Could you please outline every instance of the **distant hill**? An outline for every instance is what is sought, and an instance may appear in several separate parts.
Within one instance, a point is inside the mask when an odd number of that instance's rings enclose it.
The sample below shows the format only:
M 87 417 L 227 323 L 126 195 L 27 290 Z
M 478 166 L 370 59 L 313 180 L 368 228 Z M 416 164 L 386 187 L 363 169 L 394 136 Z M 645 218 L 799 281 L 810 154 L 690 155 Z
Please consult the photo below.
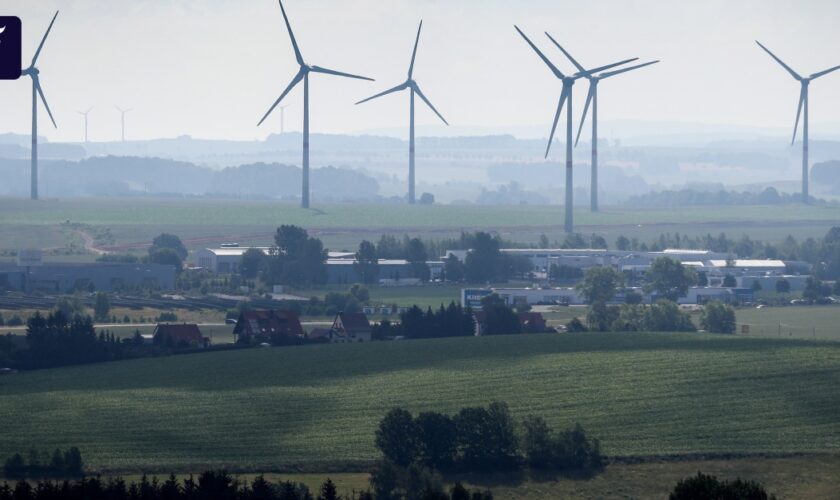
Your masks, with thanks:
M 834 195 L 840 195 L 840 160 L 833 160 L 815 164 L 811 167 L 810 178 L 815 190 L 819 190 Z
M 294 198 L 300 196 L 301 172 L 299 167 L 277 164 L 255 164 L 216 170 L 187 162 L 156 158 L 106 156 L 89 158 L 79 161 L 40 161 L 40 181 L 44 196 L 112 196 L 151 195 L 219 195 L 249 198 Z M 379 185 L 375 179 L 356 170 L 327 167 L 312 170 L 312 195 L 324 201 L 371 200 L 378 196 Z M 28 159 L 0 159 L 0 175 L 5 180 L 0 187 L 0 195 L 26 196 L 29 192 L 30 163 Z

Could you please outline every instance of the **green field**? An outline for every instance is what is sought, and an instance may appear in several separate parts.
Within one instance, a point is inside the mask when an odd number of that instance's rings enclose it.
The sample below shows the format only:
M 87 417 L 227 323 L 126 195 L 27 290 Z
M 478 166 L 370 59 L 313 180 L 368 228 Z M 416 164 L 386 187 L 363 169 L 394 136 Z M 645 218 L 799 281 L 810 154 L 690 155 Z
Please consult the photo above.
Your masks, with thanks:
M 263 349 L 159 358 L 24 373 L 0 378 L 0 457 L 30 448 L 80 447 L 90 467 L 106 470 L 164 472 L 222 466 L 237 470 L 358 470 L 376 456 L 372 437 L 377 421 L 390 407 L 453 412 L 465 405 L 483 405 L 495 400 L 507 401 L 518 418 L 530 413 L 545 416 L 551 425 L 567 427 L 577 421 L 601 440 L 604 452 L 615 457 L 702 453 L 840 452 L 840 344 L 802 340 L 746 338 L 688 334 L 556 334 Z
M 840 340 L 840 306 L 830 305 L 820 305 L 818 306 L 800 306 L 749 308 L 738 309 L 736 315 L 740 334 L 753 336 L 793 338 L 811 338 L 831 340 Z M 749 332 L 741 332 L 741 325 L 749 325 Z
M 52 260 L 65 260 L 84 252 L 84 244 L 78 232 L 65 223 L 81 224 L 100 231 L 100 243 L 120 250 L 139 249 L 162 231 L 178 234 L 192 249 L 232 241 L 247 244 L 268 244 L 276 227 L 282 224 L 299 224 L 322 238 L 332 250 L 354 249 L 361 239 L 377 239 L 383 233 L 420 235 L 425 238 L 455 237 L 463 230 L 492 230 L 509 239 L 522 242 L 536 242 L 542 233 L 552 240 L 563 240 L 563 208 L 558 206 L 427 206 L 350 204 L 318 206 L 310 211 L 278 202 L 211 199 L 75 199 L 32 201 L 0 198 L 0 254 L 29 246 L 47 248 Z M 577 230 L 583 233 L 599 233 L 611 241 L 621 234 L 649 242 L 665 231 L 693 235 L 728 233 L 731 237 L 746 234 L 761 240 L 780 241 L 790 233 L 798 238 L 823 236 L 840 218 L 840 207 L 790 205 L 783 206 L 693 207 L 658 209 L 607 207 L 597 214 L 580 207 L 575 212 Z

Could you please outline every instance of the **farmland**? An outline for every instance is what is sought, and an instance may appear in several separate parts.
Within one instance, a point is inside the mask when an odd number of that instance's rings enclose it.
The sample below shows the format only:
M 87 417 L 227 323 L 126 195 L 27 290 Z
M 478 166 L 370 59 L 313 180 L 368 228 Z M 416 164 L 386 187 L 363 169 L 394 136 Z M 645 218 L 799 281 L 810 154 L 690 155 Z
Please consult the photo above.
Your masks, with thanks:
M 560 428 L 578 422 L 599 439 L 607 455 L 628 457 L 717 453 L 840 452 L 840 344 L 805 340 L 727 337 L 695 334 L 591 334 L 514 336 L 263 349 L 139 360 L 23 373 L 0 379 L 0 427 L 0 455 L 25 450 L 34 445 L 46 448 L 80 446 L 90 467 L 102 470 L 163 472 L 225 466 L 235 470 L 358 470 L 377 456 L 371 440 L 377 421 L 391 407 L 452 412 L 466 405 L 484 405 L 495 399 L 508 402 L 517 418 L 534 412 Z
M 14 251 L 27 245 L 49 249 L 52 260 L 71 260 L 87 253 L 80 231 L 90 233 L 98 246 L 117 251 L 139 250 L 155 236 L 164 231 L 177 234 L 193 249 L 233 240 L 245 244 L 268 244 L 276 227 L 282 224 L 296 224 L 308 229 L 324 240 L 327 247 L 335 250 L 354 249 L 362 238 L 377 239 L 382 233 L 409 234 L 430 238 L 454 237 L 464 230 L 493 230 L 508 239 L 529 243 L 536 242 L 543 233 L 551 239 L 562 239 L 563 209 L 558 206 L 460 206 L 442 205 L 426 206 L 350 204 L 340 205 L 320 205 L 310 211 L 279 202 L 211 199 L 74 199 L 34 202 L 0 198 L 0 243 L 0 253 Z M 790 233 L 798 238 L 823 235 L 840 217 L 840 207 L 791 205 L 784 206 L 694 207 L 667 209 L 645 209 L 607 206 L 598 214 L 579 207 L 575 214 L 578 232 L 603 234 L 610 242 L 623 233 L 647 242 L 665 231 L 692 235 L 726 233 L 733 236 L 745 234 L 758 239 L 778 241 Z M 95 257 L 88 251 L 87 258 Z

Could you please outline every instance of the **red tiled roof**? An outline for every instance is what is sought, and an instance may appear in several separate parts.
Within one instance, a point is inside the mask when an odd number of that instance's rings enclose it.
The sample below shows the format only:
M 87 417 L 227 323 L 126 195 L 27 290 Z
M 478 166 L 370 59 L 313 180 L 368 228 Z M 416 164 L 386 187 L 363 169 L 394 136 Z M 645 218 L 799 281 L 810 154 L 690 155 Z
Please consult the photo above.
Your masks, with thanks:
M 247 310 L 242 312 L 233 333 L 237 335 L 245 335 L 270 336 L 275 334 L 301 336 L 305 333 L 302 328 L 297 314 L 293 311 L 279 310 Z
M 157 324 L 155 331 L 155 336 L 161 335 L 164 338 L 169 338 L 174 342 L 196 343 L 200 344 L 205 342 L 205 339 L 202 335 L 198 325 L 194 324 L 170 324 Z
M 369 330 L 371 327 L 367 317 L 364 313 L 354 313 L 342 312 L 336 317 L 341 319 L 341 324 L 345 330 Z

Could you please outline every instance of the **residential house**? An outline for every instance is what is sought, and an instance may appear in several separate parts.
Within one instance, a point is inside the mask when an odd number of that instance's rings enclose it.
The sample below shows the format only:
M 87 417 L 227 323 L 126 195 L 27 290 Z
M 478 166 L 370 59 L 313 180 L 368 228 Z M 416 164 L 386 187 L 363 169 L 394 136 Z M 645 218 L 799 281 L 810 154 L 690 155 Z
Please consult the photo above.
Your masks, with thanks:
M 369 342 L 371 339 L 372 329 L 367 317 L 364 313 L 355 313 L 341 312 L 337 314 L 330 331 L 329 338 L 331 343 Z
M 247 310 L 241 312 L 233 332 L 236 342 L 245 341 L 251 342 L 255 341 L 264 342 L 276 337 L 304 338 L 305 334 L 296 312 L 281 310 Z
M 180 324 L 158 323 L 153 334 L 154 343 L 164 345 L 180 348 L 207 348 L 210 344 L 210 339 L 203 336 L 197 324 Z

